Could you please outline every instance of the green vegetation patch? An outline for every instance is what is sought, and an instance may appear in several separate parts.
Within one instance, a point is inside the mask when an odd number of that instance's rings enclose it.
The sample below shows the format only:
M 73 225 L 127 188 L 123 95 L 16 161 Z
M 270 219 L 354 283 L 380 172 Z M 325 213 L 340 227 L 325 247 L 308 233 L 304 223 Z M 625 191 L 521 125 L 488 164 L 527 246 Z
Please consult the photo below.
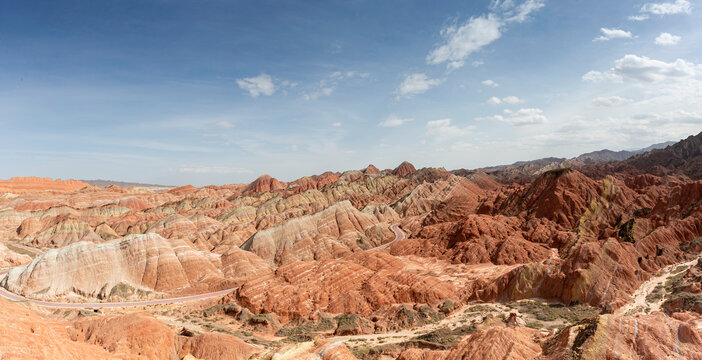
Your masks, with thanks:
M 410 341 L 420 341 L 440 345 L 441 348 L 450 348 L 457 344 L 461 337 L 467 335 L 472 334 L 476 328 L 474 324 L 470 324 L 453 329 L 446 327 L 442 327 L 416 337 Z
M 230 316 L 235 316 L 241 311 L 241 307 L 235 304 L 218 304 L 207 309 L 203 310 L 203 316 L 207 318 L 218 314 L 223 313 Z
M 527 323 L 526 322 L 526 327 L 532 328 L 535 329 L 539 329 L 544 328 L 544 324 L 538 321 L 531 321 Z
M 493 308 L 489 306 L 485 305 L 475 305 L 470 307 L 465 311 L 468 313 L 481 313 L 481 314 L 489 312 L 493 310 Z
M 634 231 L 635 219 L 630 219 L 622 225 L 621 226 L 618 232 L 619 239 L 622 241 L 626 242 L 635 243 Z
M 111 290 L 109 294 L 109 297 L 115 297 L 126 298 L 133 295 L 137 292 L 137 289 L 125 283 L 121 282 L 120 283 L 114 286 Z
M 681 293 L 672 294 L 667 297 L 666 301 L 663 305 L 663 307 L 671 306 L 675 308 L 680 310 L 691 311 L 702 313 L 702 294 L 691 293 L 687 292 L 679 292 Z
M 276 332 L 276 336 L 283 337 L 287 337 L 299 335 L 303 335 L 313 333 L 325 332 L 332 331 L 336 328 L 336 324 L 334 320 L 330 318 L 322 317 L 318 322 L 314 322 L 308 323 L 302 325 L 294 326 L 287 325 Z
M 588 339 L 594 335 L 598 327 L 599 321 L 599 317 L 593 317 L 593 318 L 581 320 L 577 325 L 582 326 L 582 327 L 576 336 L 573 343 L 572 350 L 577 360 L 582 356 L 582 346 Z
M 336 332 L 338 334 L 343 334 L 348 333 L 355 329 L 360 325 L 360 321 L 362 321 L 362 315 L 358 314 L 342 314 L 335 318 L 337 323 Z
M 360 360 L 375 360 L 383 354 L 390 353 L 395 353 L 400 352 L 403 348 L 403 346 L 399 344 L 387 344 L 373 347 L 367 345 L 363 345 L 352 347 L 350 350 L 355 357 Z
M 569 306 L 565 306 L 560 304 L 544 304 L 533 301 L 520 301 L 505 304 L 510 308 L 517 309 L 520 313 L 532 315 L 539 321 L 546 322 L 562 320 L 568 323 L 575 323 L 585 319 L 590 318 L 599 314 L 599 309 L 583 304 Z
M 650 303 L 654 303 L 657 302 L 663 298 L 665 294 L 665 286 L 662 284 L 660 284 L 655 287 L 651 293 L 646 296 L 646 301 Z
M 702 237 L 699 237 L 688 243 L 681 243 L 680 246 L 681 250 L 686 251 L 687 251 L 696 247 L 702 247 Z
M 571 168 L 557 168 L 559 169 L 555 169 L 544 172 L 544 175 L 548 176 L 552 176 L 556 178 L 557 178 L 565 174 L 569 173 L 573 171 Z

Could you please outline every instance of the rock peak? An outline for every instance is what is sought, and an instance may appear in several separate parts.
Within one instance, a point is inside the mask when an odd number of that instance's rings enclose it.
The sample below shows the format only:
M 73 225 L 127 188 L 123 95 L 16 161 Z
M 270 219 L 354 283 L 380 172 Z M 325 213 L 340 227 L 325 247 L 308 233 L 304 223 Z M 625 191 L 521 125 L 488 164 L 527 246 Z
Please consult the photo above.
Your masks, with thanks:
M 375 166 L 373 164 L 369 164 L 363 171 L 364 174 L 367 175 L 373 175 L 380 174 L 380 170 Z
M 404 160 L 401 164 L 392 171 L 392 174 L 397 176 L 402 177 L 412 174 L 416 172 L 416 168 L 410 163 Z
M 286 184 L 267 174 L 263 174 L 251 183 L 244 189 L 243 193 L 247 194 L 252 193 L 270 192 L 278 190 L 285 189 Z

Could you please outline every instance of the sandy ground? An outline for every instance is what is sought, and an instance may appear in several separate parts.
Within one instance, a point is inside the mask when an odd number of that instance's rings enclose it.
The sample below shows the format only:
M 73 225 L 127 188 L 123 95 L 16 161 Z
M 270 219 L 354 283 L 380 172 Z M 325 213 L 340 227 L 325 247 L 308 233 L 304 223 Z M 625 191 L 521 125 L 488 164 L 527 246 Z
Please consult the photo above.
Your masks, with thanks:
M 615 311 L 615 315 L 634 315 L 640 313 L 644 313 L 648 307 L 651 311 L 660 311 L 661 305 L 665 299 L 661 299 L 653 303 L 647 302 L 646 297 L 659 285 L 664 285 L 669 278 L 677 274 L 672 271 L 681 266 L 686 266 L 688 268 L 696 263 L 700 257 L 700 255 L 694 259 L 689 261 L 670 265 L 664 268 L 656 275 L 644 283 L 634 292 L 632 301 L 626 305 Z

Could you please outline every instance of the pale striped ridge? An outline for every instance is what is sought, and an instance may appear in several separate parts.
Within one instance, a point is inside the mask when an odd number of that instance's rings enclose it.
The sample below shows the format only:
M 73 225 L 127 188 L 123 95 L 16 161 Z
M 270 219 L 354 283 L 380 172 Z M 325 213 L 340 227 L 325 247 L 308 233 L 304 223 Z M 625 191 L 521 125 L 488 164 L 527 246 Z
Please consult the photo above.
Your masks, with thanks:
M 601 305 L 604 301 L 612 282 L 615 276 L 617 271 L 620 264 L 620 260 L 619 262 L 618 260 L 612 272 L 612 274 L 606 286 L 604 291 L 598 304 Z

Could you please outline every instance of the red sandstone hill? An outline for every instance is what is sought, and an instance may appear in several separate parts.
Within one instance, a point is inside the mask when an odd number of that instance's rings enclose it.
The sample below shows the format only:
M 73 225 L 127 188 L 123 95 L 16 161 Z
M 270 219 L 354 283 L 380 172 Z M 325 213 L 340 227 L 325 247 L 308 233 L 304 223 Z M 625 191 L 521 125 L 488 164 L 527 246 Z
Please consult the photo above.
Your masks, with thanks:
M 702 250 L 702 180 L 691 180 L 696 171 L 695 138 L 626 162 L 550 169 L 512 182 L 480 172 L 460 176 L 439 168 L 418 169 L 405 162 L 392 171 L 380 171 L 370 164 L 366 169 L 307 176 L 285 184 L 265 174 L 250 184 L 162 189 L 85 188 L 21 193 L 0 197 L 0 231 L 2 270 L 15 266 L 0 281 L 0 286 L 28 298 L 55 301 L 145 300 L 230 289 L 230 293 L 189 303 L 143 308 L 153 314 L 106 310 L 102 313 L 43 310 L 38 304 L 0 302 L 0 357 L 48 358 L 138 358 L 267 359 L 461 359 L 498 357 L 519 359 L 606 358 L 652 359 L 675 355 L 697 359 L 702 349 L 699 257 Z
M 90 186 L 89 184 L 76 180 L 67 180 L 33 177 L 14 177 L 8 180 L 0 180 L 0 193 L 10 193 L 21 194 L 42 191 L 48 191 L 69 192 L 81 189 Z
M 415 167 L 410 163 L 406 161 L 404 161 L 397 167 L 392 171 L 392 174 L 400 177 L 404 177 L 411 174 L 415 173 L 416 171 Z

